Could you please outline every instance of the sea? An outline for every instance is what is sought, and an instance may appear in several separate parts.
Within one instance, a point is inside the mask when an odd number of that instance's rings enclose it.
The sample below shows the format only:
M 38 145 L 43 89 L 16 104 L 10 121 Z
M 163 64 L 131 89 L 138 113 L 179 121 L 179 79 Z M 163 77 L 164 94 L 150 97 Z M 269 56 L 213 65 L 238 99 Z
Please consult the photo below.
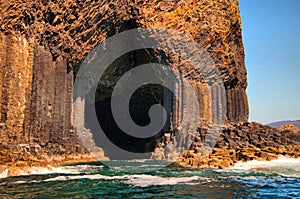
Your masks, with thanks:
M 50 170 L 45 169 L 35 170 L 29 175 L 25 175 L 14 177 L 7 177 L 5 171 L 0 176 L 0 198 L 92 198 L 181 198 L 185 199 L 194 198 L 272 198 L 276 199 L 283 198 L 300 198 L 300 159 L 292 159 L 284 157 L 280 157 L 279 159 L 271 161 L 261 161 L 239 162 L 233 167 L 222 170 L 215 169 L 183 168 L 178 167 L 173 164 L 167 164 L 163 161 L 147 160 L 112 161 L 84 163 L 55 167 Z

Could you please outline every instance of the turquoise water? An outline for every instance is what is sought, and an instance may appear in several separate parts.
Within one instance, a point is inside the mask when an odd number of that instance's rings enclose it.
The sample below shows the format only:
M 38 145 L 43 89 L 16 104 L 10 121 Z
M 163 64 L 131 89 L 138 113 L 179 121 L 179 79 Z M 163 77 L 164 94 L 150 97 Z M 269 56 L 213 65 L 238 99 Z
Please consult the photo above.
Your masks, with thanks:
M 0 198 L 300 198 L 300 160 L 292 160 L 284 159 L 271 162 L 261 162 L 241 163 L 233 168 L 225 170 L 216 170 L 168 167 L 162 167 L 164 163 L 156 161 L 112 161 L 105 164 L 101 162 L 53 168 L 53 171 L 48 173 L 24 176 L 12 177 L 0 179 Z M 261 172 L 254 171 L 255 168 Z

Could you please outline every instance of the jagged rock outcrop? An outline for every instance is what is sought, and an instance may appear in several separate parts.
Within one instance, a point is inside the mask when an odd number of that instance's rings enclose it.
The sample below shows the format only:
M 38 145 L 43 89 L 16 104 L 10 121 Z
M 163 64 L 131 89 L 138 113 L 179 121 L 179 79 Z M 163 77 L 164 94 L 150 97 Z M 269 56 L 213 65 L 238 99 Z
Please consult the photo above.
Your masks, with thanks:
M 245 123 L 241 125 L 232 125 L 225 127 L 220 137 L 220 139 L 211 153 L 209 154 L 202 155 L 200 146 L 203 141 L 199 132 L 198 136 L 195 139 L 190 149 L 184 152 L 181 157 L 176 161 L 181 165 L 188 166 L 201 167 L 224 168 L 232 166 L 239 161 L 259 160 L 263 161 L 277 159 L 279 155 L 283 155 L 294 158 L 300 158 L 300 129 L 294 126 L 288 126 L 277 129 L 267 126 L 262 125 L 258 123 L 253 122 L 251 123 Z

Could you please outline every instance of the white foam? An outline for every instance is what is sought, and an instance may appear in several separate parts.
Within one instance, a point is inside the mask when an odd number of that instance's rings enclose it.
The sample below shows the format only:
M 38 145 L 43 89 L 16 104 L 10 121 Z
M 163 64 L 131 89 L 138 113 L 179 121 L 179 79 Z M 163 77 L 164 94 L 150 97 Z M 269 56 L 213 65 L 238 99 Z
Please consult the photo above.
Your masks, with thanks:
M 124 179 L 128 177 L 126 176 L 106 176 L 98 174 L 93 174 L 95 175 L 84 175 L 68 176 L 60 176 L 44 180 L 43 180 L 44 182 L 55 181 L 65 181 L 70 180 L 85 179 L 96 180 L 98 179 L 109 180 Z
M 91 171 L 91 170 L 95 169 L 99 170 L 99 169 L 104 167 L 102 166 L 86 165 L 76 165 L 74 166 L 66 166 L 56 167 L 52 167 L 52 171 L 53 169 L 54 173 L 58 173 L 73 174 L 79 174 L 85 172 Z
M 201 179 L 203 180 L 207 178 L 201 178 L 197 176 L 187 177 L 162 177 L 143 174 L 144 175 L 135 175 L 113 176 L 108 176 L 97 174 L 93 174 L 95 175 L 85 175 L 63 176 L 59 176 L 39 181 L 34 180 L 32 181 L 20 181 L 14 182 L 15 184 L 36 183 L 44 182 L 65 181 L 82 179 L 99 180 L 124 180 L 125 185 L 126 184 L 131 185 L 138 187 L 146 187 L 156 185 L 161 185 L 159 186 L 168 185 L 184 184 L 191 185 L 199 184 L 196 182 L 193 182 Z
M 79 174 L 84 172 L 88 172 L 92 170 L 92 169 L 96 169 L 103 168 L 103 166 L 85 165 L 77 165 L 75 166 L 71 166 L 51 167 L 52 166 L 44 167 L 29 167 L 25 170 L 19 169 L 19 173 L 18 175 L 22 176 L 31 175 L 35 175 L 56 174 L 54 173 L 63 174 Z M 0 179 L 8 177 L 8 169 L 7 169 L 1 174 L 0 175 Z
M 255 168 L 260 168 L 281 167 L 285 167 L 291 165 L 296 165 L 300 166 L 300 159 L 289 158 L 284 156 L 280 156 L 279 158 L 274 160 L 268 161 L 260 161 L 254 160 L 246 162 L 239 162 L 237 163 L 232 167 L 229 169 L 247 170 Z
M 49 166 L 47 167 L 29 167 L 26 171 L 20 170 L 20 175 L 37 175 L 42 174 L 40 175 L 50 174 L 59 173 L 74 174 L 72 173 L 76 174 L 78 173 L 77 171 L 70 169 L 65 169 L 62 167 L 53 167 Z
M 201 178 L 196 176 L 188 177 L 168 177 L 166 178 L 157 176 L 145 175 L 132 175 L 130 179 L 125 182 L 127 184 L 140 187 L 146 187 L 156 185 L 175 185 L 181 183 L 187 184 L 191 184 L 193 181 L 198 180 Z
M 279 158 L 274 160 L 268 161 L 259 161 L 255 160 L 246 162 L 240 162 L 236 163 L 233 167 L 229 168 L 224 171 L 232 171 L 239 172 L 255 170 L 270 173 L 276 173 L 281 175 L 292 176 L 300 176 L 300 159 L 290 158 L 283 156 L 279 156 Z
M 17 170 L 18 174 L 18 175 L 23 176 L 27 175 L 44 174 L 48 174 L 55 173 L 55 171 L 53 171 L 51 167 L 30 167 L 25 170 L 23 170 L 21 169 Z M 8 176 L 8 171 L 10 170 L 6 169 L 5 170 L 1 175 L 0 173 L 0 179 L 3 178 L 7 178 Z
M 0 180 L 2 178 L 6 178 L 8 175 L 8 169 L 5 169 L 0 175 Z
M 54 173 L 54 171 L 52 167 L 30 167 L 26 170 L 28 171 L 23 172 L 22 176 L 23 175 L 34 174 L 45 174 Z
M 106 176 L 98 174 L 93 174 L 95 175 L 83 175 L 65 176 L 59 176 L 43 180 L 24 181 L 18 181 L 14 182 L 14 184 L 18 184 L 33 183 L 47 182 L 60 181 L 76 180 L 79 179 L 86 179 L 95 180 L 99 179 L 108 180 L 116 180 L 125 179 L 129 177 L 127 176 Z

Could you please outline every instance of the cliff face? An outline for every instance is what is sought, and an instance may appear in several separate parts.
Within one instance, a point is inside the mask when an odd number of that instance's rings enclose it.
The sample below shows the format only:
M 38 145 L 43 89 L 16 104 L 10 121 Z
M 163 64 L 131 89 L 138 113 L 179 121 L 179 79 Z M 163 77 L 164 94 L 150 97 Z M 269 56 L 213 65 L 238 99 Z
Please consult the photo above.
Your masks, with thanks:
M 72 73 L 67 74 L 66 61 L 59 57 L 56 61 L 53 61 L 51 53 L 41 46 L 35 44 L 34 40 L 29 39 L 22 35 L 18 35 L 13 32 L 8 34 L 0 33 L 1 48 L 0 59 L 1 68 L 0 71 L 1 80 L 0 105 L 0 131 L 1 149 L 0 151 L 1 163 L 15 163 L 19 161 L 29 161 L 31 158 L 44 159 L 43 155 L 84 154 L 85 150 L 75 135 L 72 125 L 72 93 L 73 77 Z M 33 163 L 36 160 L 32 159 Z
M 66 129 L 70 129 L 71 121 L 71 101 L 72 81 L 72 76 L 66 74 L 66 62 L 59 59 L 53 63 L 51 54 L 42 47 L 35 45 L 22 36 L 17 36 L 14 34 L 6 34 L 1 33 L 1 65 L 2 81 L 1 104 L 1 119 L 3 134 L 2 144 L 35 143 L 39 143 L 43 146 L 50 142 L 59 144 L 62 139 L 63 133 L 58 133 Z M 39 132 L 49 132 L 49 135 L 40 134 Z
M 85 149 L 77 138 L 73 122 L 85 123 L 78 118 L 73 118 L 72 111 L 72 98 L 73 74 L 87 54 L 98 44 L 108 37 L 128 29 L 139 27 L 152 27 L 173 29 L 185 33 L 196 41 L 207 50 L 221 72 L 227 96 L 227 123 L 239 123 L 246 122 L 248 118 L 248 107 L 246 91 L 247 83 L 241 32 L 241 21 L 237 0 L 194 1 L 190 0 L 169 1 L 165 0 L 161 1 L 154 0 L 142 1 L 138 0 L 128 1 L 94 1 L 90 0 L 84 1 L 75 0 L 71 1 L 23 1 L 0 2 L 0 5 L 0 93 L 1 147 L 7 151 L 11 151 L 14 146 L 22 144 L 38 144 L 45 153 L 54 154 L 64 154 L 85 153 Z M 198 92 L 198 99 L 202 112 L 201 119 L 203 126 L 211 121 L 210 99 L 206 95 L 207 91 L 206 86 L 194 80 L 193 85 Z M 177 69 L 188 77 L 189 71 L 179 66 Z M 178 59 L 170 57 L 171 61 L 175 62 L 178 66 L 183 65 Z

